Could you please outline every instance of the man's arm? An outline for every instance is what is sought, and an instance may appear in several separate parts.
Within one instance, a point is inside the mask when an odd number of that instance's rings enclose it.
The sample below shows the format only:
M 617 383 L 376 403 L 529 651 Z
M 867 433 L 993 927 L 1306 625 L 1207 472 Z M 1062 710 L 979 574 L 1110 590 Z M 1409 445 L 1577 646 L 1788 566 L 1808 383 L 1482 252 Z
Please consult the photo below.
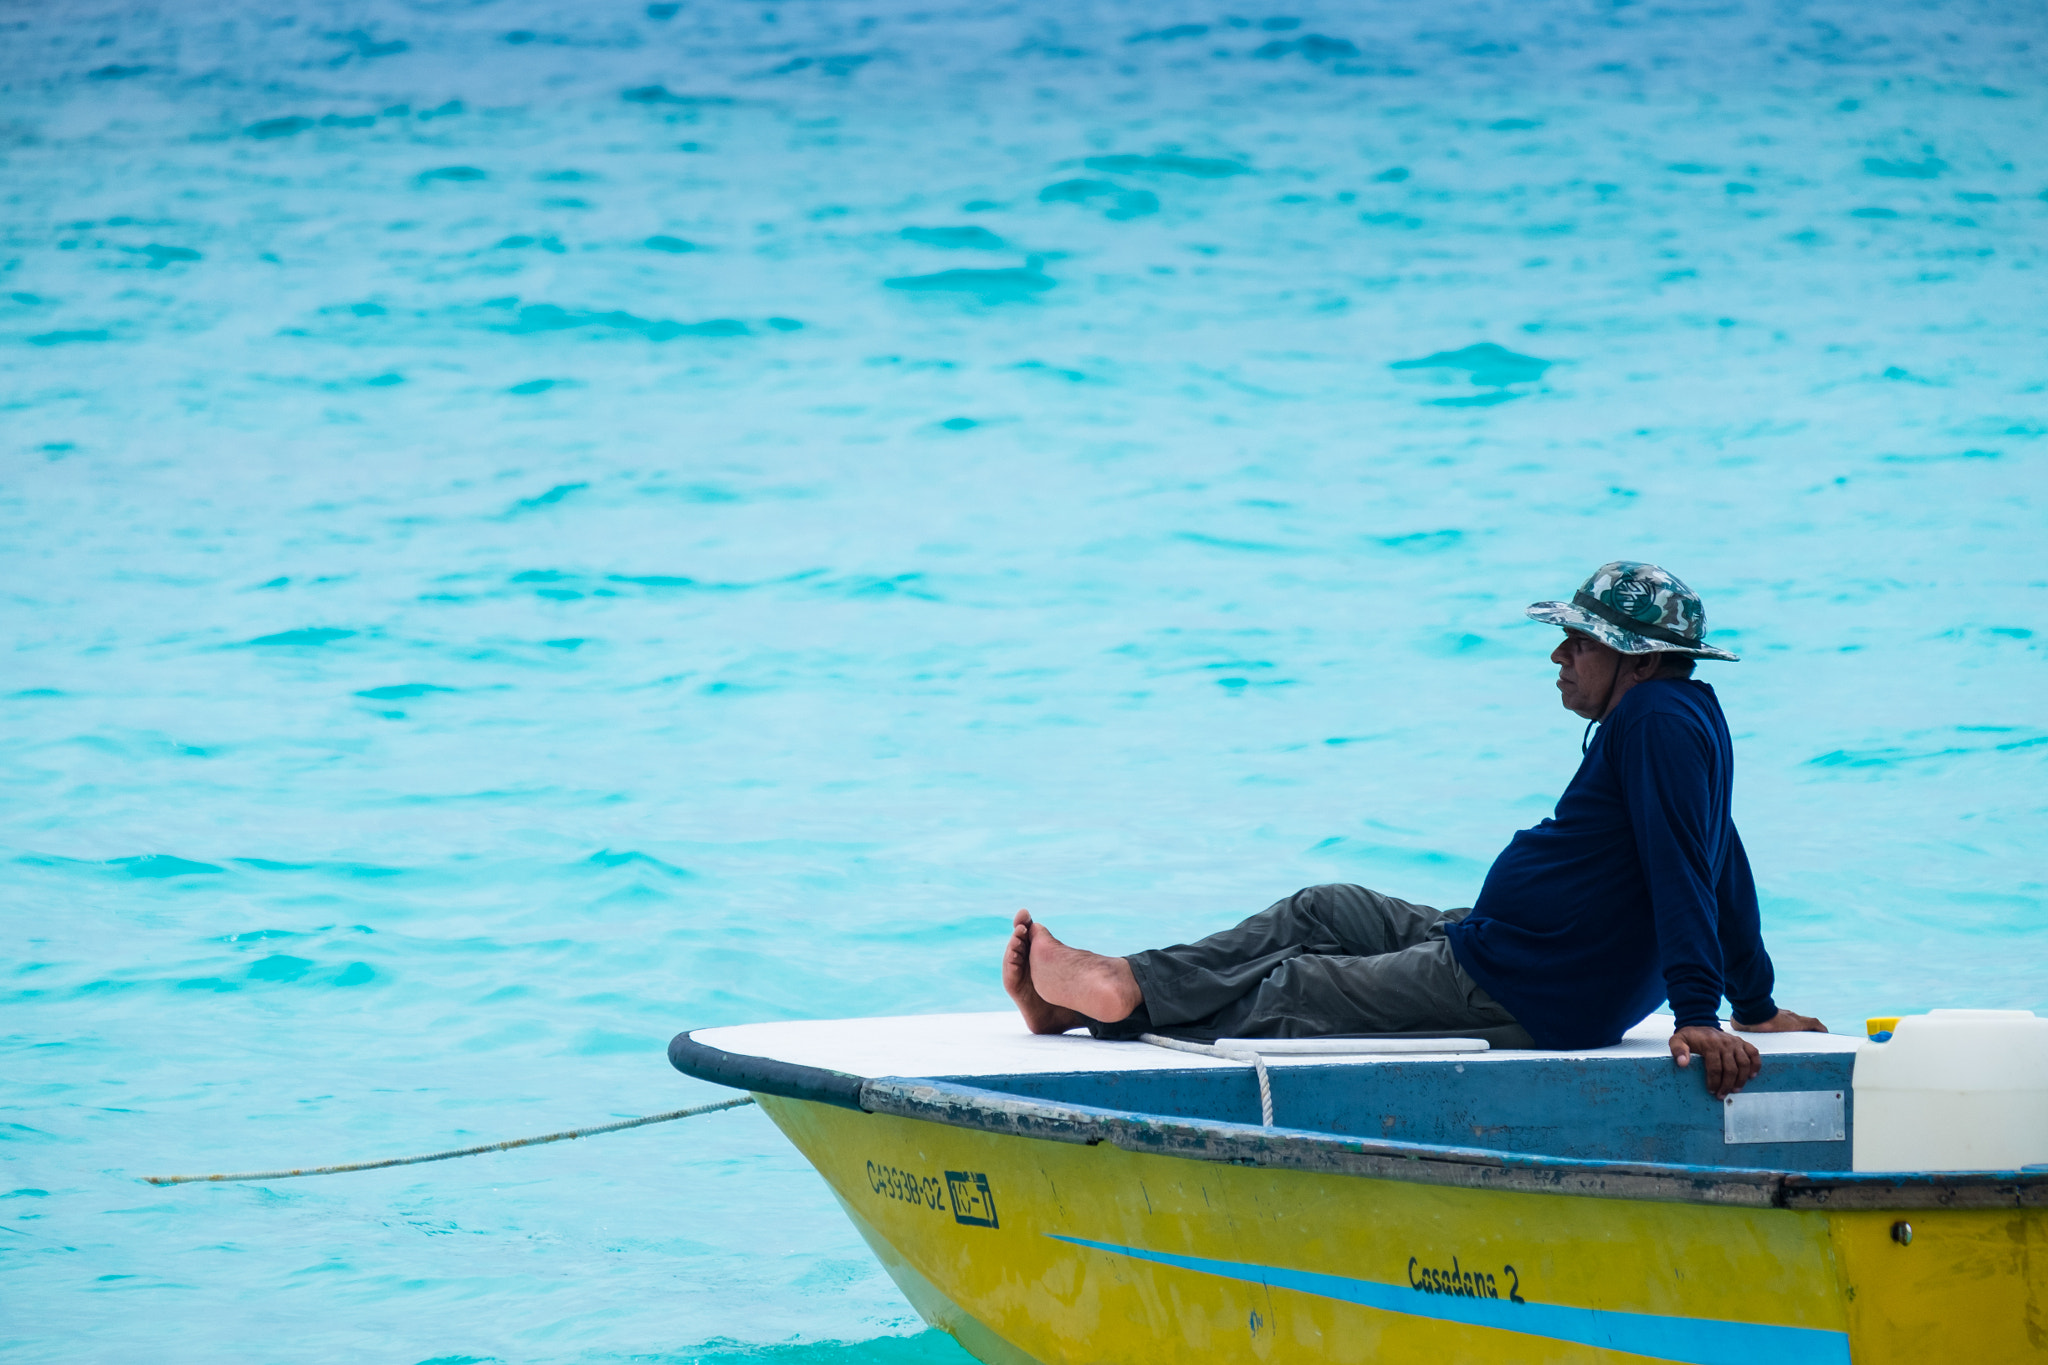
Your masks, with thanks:
M 1703 1061 L 1707 1089 L 1719 1099 L 1737 1091 L 1761 1070 L 1761 1055 L 1752 1044 L 1720 1029 L 1718 1011 L 1724 988 L 1720 893 L 1715 844 L 1722 818 L 1711 787 L 1716 757 L 1711 736 L 1676 717 L 1652 712 L 1622 733 L 1615 760 L 1651 902 L 1668 997 L 1677 1020 L 1669 1048 L 1676 1064 L 1687 1067 L 1696 1053 Z
M 1718 922 L 1719 813 L 1710 790 L 1715 760 L 1711 735 L 1675 716 L 1654 712 L 1638 717 L 1621 736 L 1614 757 L 1651 906 L 1666 991 L 1679 1029 L 1698 1027 L 1717 1029 L 1723 989 L 1723 961 Z

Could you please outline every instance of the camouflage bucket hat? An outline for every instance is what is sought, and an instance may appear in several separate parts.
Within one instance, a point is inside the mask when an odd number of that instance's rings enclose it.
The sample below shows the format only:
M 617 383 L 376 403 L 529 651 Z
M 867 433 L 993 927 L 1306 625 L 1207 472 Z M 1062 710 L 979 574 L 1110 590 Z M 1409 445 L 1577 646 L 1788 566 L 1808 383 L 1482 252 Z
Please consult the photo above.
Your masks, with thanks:
M 1569 601 L 1543 601 L 1526 608 L 1529 618 L 1585 633 L 1625 655 L 1675 651 L 1704 659 L 1739 661 L 1735 654 L 1705 643 L 1705 611 L 1699 596 L 1676 577 L 1658 566 L 1619 560 L 1599 567 Z

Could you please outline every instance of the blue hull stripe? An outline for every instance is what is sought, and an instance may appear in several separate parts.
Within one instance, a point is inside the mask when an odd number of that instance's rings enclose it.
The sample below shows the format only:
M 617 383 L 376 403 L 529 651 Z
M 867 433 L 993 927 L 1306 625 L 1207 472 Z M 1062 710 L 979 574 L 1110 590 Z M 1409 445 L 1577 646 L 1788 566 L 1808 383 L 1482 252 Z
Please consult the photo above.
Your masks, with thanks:
M 1192 1257 L 1047 1233 L 1058 1241 L 1205 1274 L 1310 1294 L 1384 1311 L 1518 1333 L 1694 1365 L 1851 1365 L 1847 1334 L 1829 1330 L 1432 1294 L 1393 1284 L 1285 1268 Z

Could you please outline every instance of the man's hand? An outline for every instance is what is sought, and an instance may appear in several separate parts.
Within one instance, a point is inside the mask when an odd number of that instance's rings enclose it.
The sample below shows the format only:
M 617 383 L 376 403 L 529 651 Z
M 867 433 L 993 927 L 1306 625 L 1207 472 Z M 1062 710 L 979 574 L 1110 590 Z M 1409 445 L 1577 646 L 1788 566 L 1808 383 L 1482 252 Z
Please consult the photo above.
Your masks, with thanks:
M 1828 1032 L 1826 1026 L 1817 1019 L 1781 1008 L 1773 1018 L 1754 1024 L 1746 1024 L 1736 1021 L 1732 1027 L 1740 1031 L 1758 1033 L 1801 1032 Z
M 1692 1026 L 1675 1030 L 1669 1044 L 1671 1053 L 1678 1067 L 1687 1067 L 1696 1053 L 1704 1062 L 1706 1086 L 1716 1099 L 1723 1099 L 1739 1090 L 1761 1071 L 1761 1056 L 1755 1046 L 1716 1027 Z

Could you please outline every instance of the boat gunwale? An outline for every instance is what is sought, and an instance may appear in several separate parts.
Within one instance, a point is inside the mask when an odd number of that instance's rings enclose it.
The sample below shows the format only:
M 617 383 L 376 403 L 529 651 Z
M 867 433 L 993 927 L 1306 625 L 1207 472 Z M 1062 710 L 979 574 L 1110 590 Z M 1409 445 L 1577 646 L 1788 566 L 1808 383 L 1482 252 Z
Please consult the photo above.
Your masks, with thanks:
M 737 1089 L 985 1132 L 1221 1163 L 1489 1190 L 1745 1207 L 1840 1211 L 2048 1208 L 2048 1171 L 1820 1172 L 1577 1158 L 1381 1139 L 1055 1103 L 940 1078 L 868 1077 L 712 1048 L 683 1032 L 669 1044 L 670 1063 L 685 1074 Z
M 686 1075 L 752 1093 L 815 1101 L 860 1111 L 860 1092 L 868 1079 L 827 1069 L 747 1054 L 731 1053 L 696 1041 L 688 1030 L 673 1037 L 667 1051 L 672 1067 Z

